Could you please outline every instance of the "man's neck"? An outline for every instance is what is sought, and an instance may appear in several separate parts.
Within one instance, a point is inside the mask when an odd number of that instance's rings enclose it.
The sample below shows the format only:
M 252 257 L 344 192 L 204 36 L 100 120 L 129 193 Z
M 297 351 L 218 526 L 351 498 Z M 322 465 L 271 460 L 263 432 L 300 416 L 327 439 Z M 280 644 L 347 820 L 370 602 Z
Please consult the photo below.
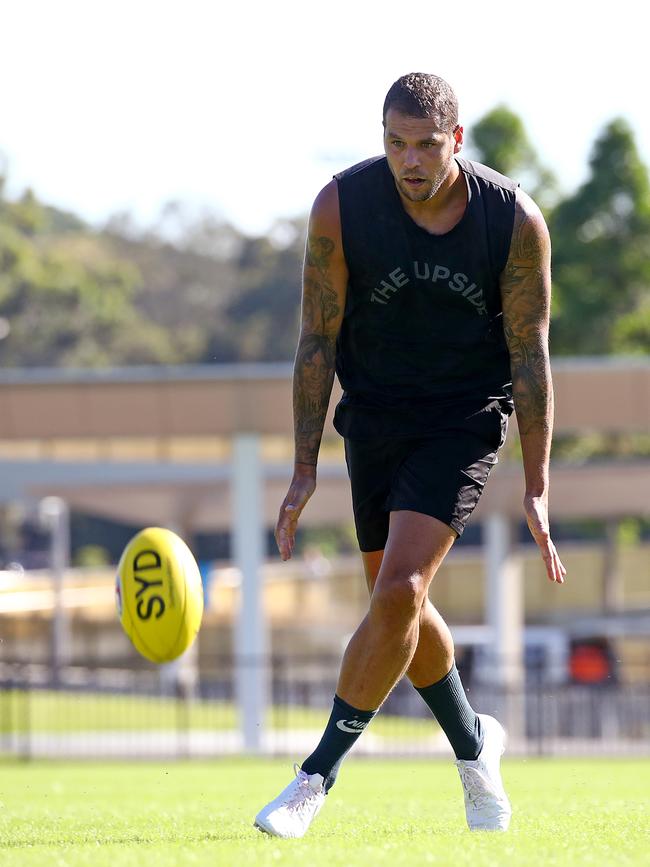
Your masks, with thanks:
M 419 202 L 415 202 L 407 198 L 398 190 L 402 204 L 407 214 L 421 227 L 434 234 L 442 234 L 448 231 L 460 221 L 467 205 L 468 197 L 465 179 L 455 159 L 448 175 L 439 189 L 432 198 Z

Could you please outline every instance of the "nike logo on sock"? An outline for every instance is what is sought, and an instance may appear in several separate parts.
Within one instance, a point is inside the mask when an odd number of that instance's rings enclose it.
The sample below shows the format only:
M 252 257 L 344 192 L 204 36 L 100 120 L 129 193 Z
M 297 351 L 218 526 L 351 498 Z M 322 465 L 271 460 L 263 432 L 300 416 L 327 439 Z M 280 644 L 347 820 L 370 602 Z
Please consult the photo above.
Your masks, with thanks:
M 345 720 L 339 720 L 336 724 L 337 728 L 345 732 L 358 734 L 362 732 L 368 724 L 366 721 L 352 720 L 347 721 Z

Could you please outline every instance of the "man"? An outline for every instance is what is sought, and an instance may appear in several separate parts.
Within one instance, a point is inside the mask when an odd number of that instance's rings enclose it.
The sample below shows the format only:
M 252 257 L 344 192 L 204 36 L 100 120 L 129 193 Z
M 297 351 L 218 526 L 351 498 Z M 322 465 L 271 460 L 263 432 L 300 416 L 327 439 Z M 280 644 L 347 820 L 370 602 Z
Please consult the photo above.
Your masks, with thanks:
M 520 433 L 526 484 L 523 510 L 552 582 L 563 583 L 565 571 L 550 537 L 548 515 L 548 471 L 553 405 L 547 342 L 550 294 L 550 240 L 540 210 L 516 183 L 486 167 L 457 157 L 463 142 L 456 97 L 450 86 L 437 76 L 415 73 L 400 78 L 388 91 L 383 109 L 385 157 L 368 160 L 339 174 L 318 194 L 311 212 L 303 278 L 302 323 L 294 370 L 295 471 L 278 519 L 276 538 L 283 560 L 291 557 L 298 518 L 315 488 L 317 458 L 335 370 L 345 392 L 334 417 L 337 430 L 344 436 L 357 533 L 370 594 L 369 610 L 345 651 L 330 720 L 319 744 L 284 791 L 256 815 L 257 828 L 280 837 L 301 837 L 321 808 L 342 761 L 397 681 L 406 674 L 436 717 L 454 749 L 465 796 L 466 817 L 470 830 L 507 830 L 511 811 L 498 769 L 506 740 L 496 719 L 473 712 L 459 680 L 450 631 L 428 598 L 429 583 L 475 507 L 505 437 L 508 416 L 514 405 Z

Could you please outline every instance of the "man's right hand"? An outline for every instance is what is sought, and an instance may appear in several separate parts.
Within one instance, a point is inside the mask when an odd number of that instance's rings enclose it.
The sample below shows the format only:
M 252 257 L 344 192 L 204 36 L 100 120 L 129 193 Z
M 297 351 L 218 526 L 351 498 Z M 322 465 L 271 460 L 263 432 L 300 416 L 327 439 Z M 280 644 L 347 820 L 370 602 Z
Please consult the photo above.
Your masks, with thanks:
M 303 274 L 300 335 L 294 364 L 293 397 L 295 443 L 295 459 L 293 479 L 281 508 L 275 532 L 276 542 L 283 561 L 289 560 L 293 551 L 298 520 L 303 509 L 316 488 L 316 464 L 335 373 L 336 343 L 345 310 L 348 271 L 343 252 L 337 181 L 331 180 L 315 199 L 310 216 Z
M 295 535 L 300 514 L 316 488 L 316 466 L 301 464 L 296 464 L 292 481 L 281 507 L 275 532 L 275 538 L 283 562 L 291 558 L 295 542 Z

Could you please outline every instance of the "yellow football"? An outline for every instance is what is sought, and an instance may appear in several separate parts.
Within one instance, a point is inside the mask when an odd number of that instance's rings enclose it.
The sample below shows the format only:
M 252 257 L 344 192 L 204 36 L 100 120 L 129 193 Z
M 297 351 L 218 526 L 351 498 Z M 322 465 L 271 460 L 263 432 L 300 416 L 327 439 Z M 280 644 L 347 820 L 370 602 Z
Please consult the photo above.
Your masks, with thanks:
M 118 614 L 125 632 L 137 650 L 146 658 L 155 663 L 169 662 L 179 656 L 190 647 L 200 627 L 203 610 L 203 594 L 201 576 L 196 562 L 188 546 L 179 536 L 167 529 L 153 527 L 142 530 L 128 543 L 120 559 L 116 579 L 116 602 Z

